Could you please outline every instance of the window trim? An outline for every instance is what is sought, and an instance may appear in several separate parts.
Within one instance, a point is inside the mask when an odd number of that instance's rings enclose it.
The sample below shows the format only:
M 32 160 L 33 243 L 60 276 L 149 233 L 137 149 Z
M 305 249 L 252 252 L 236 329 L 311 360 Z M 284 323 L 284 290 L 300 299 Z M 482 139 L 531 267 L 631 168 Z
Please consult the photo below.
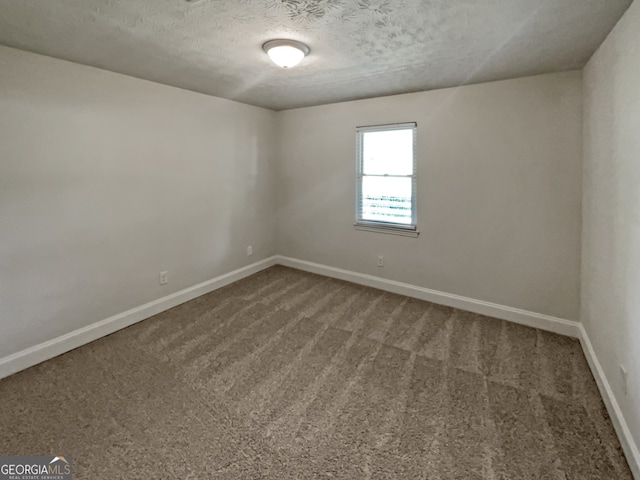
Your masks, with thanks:
M 364 126 L 356 126 L 356 203 L 355 207 L 356 211 L 356 219 L 354 226 L 356 230 L 369 231 L 373 232 L 415 237 L 419 235 L 417 228 L 417 122 L 407 122 L 403 123 L 387 124 Z M 411 224 L 405 224 L 362 219 L 360 217 L 362 209 L 362 180 L 366 176 L 363 172 L 363 143 L 364 133 L 380 131 L 406 130 L 411 128 L 413 139 L 413 168 L 412 175 L 394 175 L 403 178 L 411 177 L 411 185 L 412 191 L 411 202 L 412 206 L 411 213 Z M 377 175 L 380 176 L 395 176 L 393 175 Z

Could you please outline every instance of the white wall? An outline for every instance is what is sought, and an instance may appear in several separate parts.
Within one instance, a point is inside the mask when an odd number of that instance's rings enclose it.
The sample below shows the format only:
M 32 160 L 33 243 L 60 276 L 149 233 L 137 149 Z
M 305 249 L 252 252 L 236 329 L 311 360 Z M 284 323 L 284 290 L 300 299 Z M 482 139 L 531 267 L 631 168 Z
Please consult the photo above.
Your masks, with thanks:
M 274 254 L 275 250 L 273 174 L 275 122 L 273 112 L 0 46 L 0 358 Z M 168 269 L 170 284 L 160 287 L 158 273 Z M 254 257 L 246 257 L 246 244 L 254 244 Z
M 640 3 L 635 1 L 610 35 L 589 62 L 584 72 L 584 189 L 583 194 L 582 321 L 636 444 L 640 446 Z M 628 369 L 628 394 L 623 394 L 619 367 L 622 363 Z
M 582 289 L 581 319 L 636 445 L 640 443 L 640 26 L 640 4 L 634 3 L 584 70 L 584 129 L 582 133 L 582 72 L 546 75 L 464 87 L 292 110 L 278 113 L 0 46 L 0 358 L 277 253 L 292 257 L 563 318 L 577 319 Z M 418 222 L 421 235 L 416 239 L 354 230 L 356 125 L 418 121 Z M 628 394 L 622 391 L 619 368 L 622 363 L 629 372 Z M 157 273 L 168 269 L 171 283 L 160 287 Z M 374 266 L 378 254 L 385 255 L 385 268 Z M 254 245 L 254 257 L 244 255 L 247 244 Z
M 287 111 L 277 113 L 0 46 L 0 276 L 0 358 L 277 253 L 459 295 L 569 319 L 578 319 L 579 301 L 581 166 L 581 72 L 571 72 Z M 354 231 L 355 126 L 400 121 L 418 121 L 419 189 L 418 221 L 421 234 L 418 239 Z M 158 285 L 159 271 L 169 270 L 170 285 Z M 375 267 L 377 254 L 385 255 L 385 268 Z M 245 246 L 253 243 L 256 255 L 246 258 Z
M 281 130 L 278 181 L 278 250 L 284 255 L 512 307 L 573 320 L 578 319 L 580 274 L 582 99 L 581 72 L 569 72 L 441 90 L 291 110 L 278 113 Z M 418 239 L 354 230 L 356 126 L 410 121 L 418 122 Z M 385 256 L 385 267 L 376 268 L 376 256 Z

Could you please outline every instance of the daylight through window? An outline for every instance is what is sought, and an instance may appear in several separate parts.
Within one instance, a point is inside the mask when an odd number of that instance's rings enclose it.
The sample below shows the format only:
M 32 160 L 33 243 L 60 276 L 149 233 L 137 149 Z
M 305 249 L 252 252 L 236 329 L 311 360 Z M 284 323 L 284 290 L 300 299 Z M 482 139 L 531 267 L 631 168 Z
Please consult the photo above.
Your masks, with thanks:
M 389 229 L 416 230 L 416 123 L 411 123 L 357 128 L 357 188 L 356 225 L 378 228 Z

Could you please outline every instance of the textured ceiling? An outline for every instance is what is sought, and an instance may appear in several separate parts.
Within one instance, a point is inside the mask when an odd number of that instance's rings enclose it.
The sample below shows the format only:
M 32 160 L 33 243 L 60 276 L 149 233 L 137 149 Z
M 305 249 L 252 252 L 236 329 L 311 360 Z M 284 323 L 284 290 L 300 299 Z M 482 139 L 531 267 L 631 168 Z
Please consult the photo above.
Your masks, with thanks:
M 282 109 L 437 88 L 581 68 L 627 8 L 632 0 L 193 0 L 0 0 L 0 44 L 56 57 L 162 83 L 264 107 Z M 295 69 L 283 70 L 273 65 L 260 48 L 265 41 L 276 38 L 294 38 L 309 44 L 312 53 Z

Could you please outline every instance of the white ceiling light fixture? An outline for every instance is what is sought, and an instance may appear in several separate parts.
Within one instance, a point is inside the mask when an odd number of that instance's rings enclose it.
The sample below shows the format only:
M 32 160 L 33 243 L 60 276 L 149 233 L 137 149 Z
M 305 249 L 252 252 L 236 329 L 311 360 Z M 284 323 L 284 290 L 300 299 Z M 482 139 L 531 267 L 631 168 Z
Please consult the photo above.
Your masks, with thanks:
M 305 56 L 309 54 L 310 50 L 308 46 L 301 42 L 293 40 L 278 39 L 274 40 L 270 40 L 263 45 L 263 49 L 275 64 L 283 68 L 290 68 L 299 64 Z

